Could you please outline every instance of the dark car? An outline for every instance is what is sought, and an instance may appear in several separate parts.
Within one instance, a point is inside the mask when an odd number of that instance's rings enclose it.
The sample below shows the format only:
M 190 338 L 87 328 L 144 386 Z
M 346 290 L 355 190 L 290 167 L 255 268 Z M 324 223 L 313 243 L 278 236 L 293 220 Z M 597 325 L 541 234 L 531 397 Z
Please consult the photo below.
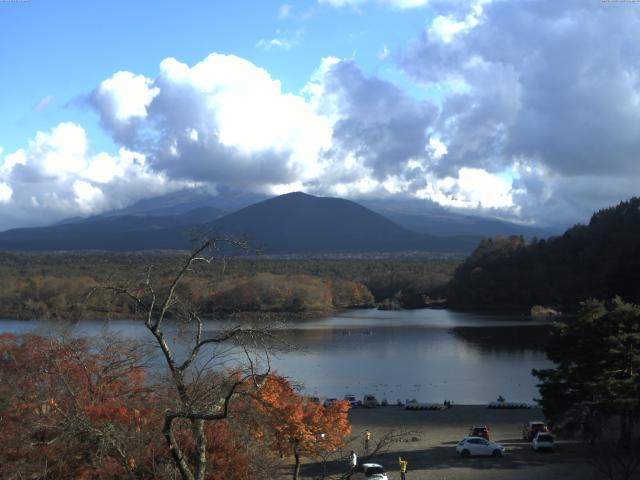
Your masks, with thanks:
M 486 440 L 490 441 L 490 432 L 487 426 L 483 425 L 475 425 L 470 428 L 470 431 L 469 436 L 486 438 Z
M 528 441 L 532 441 L 538 432 L 548 433 L 549 429 L 547 425 L 544 421 L 531 421 L 523 426 L 522 436 L 524 440 Z

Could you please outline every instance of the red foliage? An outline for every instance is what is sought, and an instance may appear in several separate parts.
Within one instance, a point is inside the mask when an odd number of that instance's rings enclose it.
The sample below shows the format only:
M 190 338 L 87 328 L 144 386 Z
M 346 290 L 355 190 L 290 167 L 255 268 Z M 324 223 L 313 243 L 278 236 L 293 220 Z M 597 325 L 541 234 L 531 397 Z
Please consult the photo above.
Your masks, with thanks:
M 164 387 L 151 388 L 145 381 L 144 371 L 139 365 L 137 350 L 125 344 L 113 343 L 99 348 L 91 347 L 85 339 L 62 341 L 36 336 L 19 336 L 4 333 L 0 338 L 0 469 L 6 479 L 30 478 L 49 479 L 73 478 L 84 479 L 119 479 L 127 477 L 146 479 L 175 478 L 173 464 L 161 432 L 164 410 L 171 403 Z M 225 421 L 206 424 L 208 463 L 206 477 L 215 480 L 239 480 L 251 478 L 246 452 Z M 176 425 L 176 435 L 184 439 L 185 452 L 191 452 L 188 422 Z
M 308 397 L 299 395 L 285 378 L 270 375 L 263 388 L 258 391 L 251 407 L 261 413 L 260 422 L 256 427 L 256 434 L 263 437 L 280 455 L 298 454 L 302 456 L 313 456 L 323 452 L 334 451 L 343 445 L 345 437 L 351 432 L 351 426 L 348 420 L 349 403 L 345 401 L 336 401 L 328 408 L 312 401 Z

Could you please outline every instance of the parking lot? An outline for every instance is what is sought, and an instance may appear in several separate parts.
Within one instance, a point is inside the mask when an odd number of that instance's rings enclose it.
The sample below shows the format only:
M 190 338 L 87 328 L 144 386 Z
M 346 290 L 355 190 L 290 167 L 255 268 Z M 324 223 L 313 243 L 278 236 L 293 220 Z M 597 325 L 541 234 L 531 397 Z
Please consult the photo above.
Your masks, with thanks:
M 350 412 L 353 431 L 347 450 L 354 449 L 361 459 L 365 458 L 363 434 L 367 429 L 373 433 L 368 451 L 375 450 L 377 443 L 384 439 L 384 447 L 370 457 L 371 461 L 382 464 L 389 473 L 389 479 L 399 479 L 398 455 L 407 457 L 409 469 L 406 479 L 491 479 L 495 480 L 518 479 L 592 479 L 602 478 L 586 461 L 579 444 L 559 439 L 555 453 L 536 453 L 531 448 L 531 444 L 522 440 L 522 426 L 530 420 L 545 420 L 539 409 L 515 410 L 491 410 L 481 406 L 465 406 L 457 405 L 450 409 L 441 411 L 408 411 L 396 406 L 369 409 L 357 408 Z M 455 445 L 468 433 L 471 425 L 488 425 L 491 432 L 491 439 L 502 444 L 507 448 L 505 456 L 501 458 L 477 458 L 461 459 L 455 452 Z M 316 478 L 320 465 L 310 464 L 303 469 L 304 478 Z M 328 471 L 336 474 L 345 468 L 338 460 L 328 464 Z

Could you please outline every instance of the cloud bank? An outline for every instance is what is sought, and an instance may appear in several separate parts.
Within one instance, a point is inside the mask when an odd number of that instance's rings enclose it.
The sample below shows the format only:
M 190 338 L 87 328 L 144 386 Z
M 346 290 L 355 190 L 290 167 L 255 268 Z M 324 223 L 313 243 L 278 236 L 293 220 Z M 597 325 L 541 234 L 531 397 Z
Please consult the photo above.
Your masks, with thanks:
M 640 11 L 574 0 L 532 0 L 516 2 L 480 0 L 448 2 L 433 0 L 427 3 L 433 14 L 415 40 L 392 57 L 414 84 L 438 93 L 421 99 L 399 85 L 364 72 L 355 61 L 326 57 L 300 92 L 284 92 L 279 81 L 266 70 L 238 56 L 214 53 L 192 66 L 170 57 L 161 62 L 155 78 L 122 70 L 103 80 L 89 95 L 89 102 L 120 149 L 117 155 L 93 152 L 83 127 L 67 122 L 35 135 L 26 148 L 9 153 L 0 152 L 0 216 L 7 225 L 35 223 L 77 214 L 90 214 L 125 205 L 140 198 L 188 186 L 228 187 L 277 194 L 296 190 L 355 198 L 384 197 L 434 201 L 447 207 L 490 214 L 518 221 L 565 225 L 584 218 L 593 210 L 638 193 L 640 138 L 640 46 L 633 40 L 640 29 Z M 395 8 L 425 6 L 427 1 L 324 0 L 335 7 L 376 3 Z

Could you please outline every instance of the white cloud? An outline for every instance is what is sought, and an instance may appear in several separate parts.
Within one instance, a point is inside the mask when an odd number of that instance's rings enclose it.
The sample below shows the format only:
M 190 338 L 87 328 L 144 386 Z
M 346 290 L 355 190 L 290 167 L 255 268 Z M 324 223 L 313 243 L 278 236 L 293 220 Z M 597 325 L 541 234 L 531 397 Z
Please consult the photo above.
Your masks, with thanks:
M 283 4 L 279 7 L 278 14 L 278 18 L 283 19 L 287 19 L 291 17 L 292 15 L 293 10 L 293 6 L 289 4 Z
M 111 125 L 116 136 L 130 149 L 142 147 L 153 167 L 178 177 L 207 180 L 213 182 L 233 182 L 259 185 L 268 190 L 273 186 L 314 178 L 322 168 L 322 151 L 330 147 L 332 134 L 331 121 L 317 111 L 312 92 L 302 95 L 282 92 L 280 82 L 272 78 L 267 71 L 236 55 L 213 54 L 191 67 L 172 58 L 161 61 L 159 77 L 152 82 L 157 92 L 145 120 L 131 124 L 122 121 L 109 109 L 96 103 L 105 125 Z M 112 93 L 117 99 L 121 93 L 116 89 Z M 112 103 L 107 96 L 105 105 Z M 148 135 L 141 141 L 143 131 Z
M 94 154 L 90 151 L 86 133 L 82 127 L 72 122 L 62 122 L 48 131 L 38 131 L 26 147 L 5 155 L 0 166 L 0 230 L 13 227 L 48 224 L 69 216 L 95 214 L 110 209 L 123 207 L 137 200 L 182 187 L 184 183 L 169 180 L 161 173 L 155 172 L 147 167 L 144 155 L 123 148 L 114 156 L 103 152 Z
M 460 208 L 490 208 L 506 209 L 515 207 L 512 195 L 512 185 L 500 176 L 492 174 L 481 169 L 471 168 L 460 168 L 457 178 L 452 177 L 436 178 L 430 175 L 427 186 L 415 193 L 418 197 L 432 200 L 442 205 Z
M 70 212 L 82 202 L 89 211 L 106 208 L 101 202 L 131 201 L 134 187 L 147 196 L 182 182 L 205 182 L 210 185 L 277 193 L 295 190 L 346 196 L 397 196 L 430 199 L 454 208 L 491 209 L 524 219 L 558 218 L 558 212 L 584 213 L 637 192 L 639 138 L 633 127 L 639 123 L 638 48 L 628 41 L 640 25 L 640 13 L 624 14 L 618 9 L 602 9 L 577 0 L 521 2 L 462 0 L 451 2 L 432 0 L 429 5 L 435 16 L 420 39 L 397 56 L 410 79 L 438 94 L 418 99 L 405 88 L 363 73 L 353 61 L 326 58 L 301 92 L 283 92 L 280 82 L 260 66 L 233 55 L 213 54 L 192 66 L 171 58 L 163 61 L 155 78 L 120 71 L 97 86 L 90 98 L 104 125 L 122 149 L 117 154 L 91 152 L 84 130 L 73 124 L 61 124 L 47 132 L 39 132 L 27 146 L 5 155 L 0 164 L 0 182 L 12 189 L 11 205 L 29 205 L 42 212 Z M 356 0 L 324 0 L 337 7 L 372 5 L 407 8 L 425 5 L 426 1 Z
M 492 0 L 478 0 L 475 4 L 471 5 L 469 13 L 461 20 L 457 20 L 454 15 L 439 15 L 434 18 L 428 30 L 430 38 L 438 39 L 445 43 L 451 43 L 458 36 L 466 33 L 478 25 L 482 19 L 483 9 L 483 4 L 489 3 Z
M 140 147 L 146 154 L 146 165 L 173 178 L 259 190 L 277 194 L 298 190 L 321 194 L 354 197 L 400 195 L 417 198 L 428 198 L 446 205 L 463 208 L 497 208 L 515 211 L 510 183 L 499 176 L 479 168 L 460 168 L 455 177 L 437 175 L 432 166 L 448 157 L 448 146 L 440 137 L 428 134 L 437 116 L 437 107 L 429 101 L 417 101 L 396 86 L 375 77 L 367 77 L 351 62 L 329 57 L 324 60 L 300 94 L 285 93 L 267 71 L 241 58 L 232 55 L 212 54 L 192 67 L 172 58 L 161 61 L 159 77 L 150 82 L 158 90 L 143 121 L 131 125 L 109 116 L 103 122 L 122 134 L 121 127 L 129 130 L 124 138 L 137 139 L 126 148 Z M 93 182 L 104 178 L 91 169 Z M 140 131 L 146 131 L 146 142 L 140 143 Z M 106 167 L 111 165 L 108 155 L 101 161 Z M 110 110 L 101 110 L 101 116 L 110 115 Z
M 0 176 L 10 173 L 15 165 L 25 165 L 27 160 L 26 159 L 26 155 L 24 149 L 19 149 L 11 154 L 7 154 L 4 159 L 2 165 L 0 165 Z
M 390 51 L 387 45 L 383 45 L 383 46 L 382 50 L 378 53 L 378 59 L 383 60 L 387 59 L 389 57 L 390 53 Z
M 292 34 L 286 34 L 277 30 L 276 34 L 280 36 L 269 39 L 261 39 L 256 42 L 255 47 L 268 51 L 275 49 L 279 49 L 287 51 L 297 47 L 301 45 L 301 39 L 305 30 L 299 29 Z
M 100 210 L 106 204 L 106 199 L 101 189 L 88 182 L 80 180 L 73 181 L 73 191 L 75 195 L 75 201 L 78 205 L 83 213 L 93 213 Z
M 29 142 L 30 160 L 31 166 L 36 166 L 39 172 L 49 176 L 63 178 L 70 174 L 78 172 L 84 169 L 86 165 L 86 156 L 88 145 L 86 134 L 83 128 L 71 122 L 65 122 L 59 124 L 49 132 L 37 132 L 35 139 Z M 25 158 L 20 158 L 15 162 L 26 162 Z
M 110 78 L 103 81 L 94 93 L 95 102 L 107 102 L 101 108 L 110 109 L 110 114 L 116 119 L 121 122 L 137 117 L 144 118 L 147 114 L 147 108 L 153 99 L 158 93 L 158 89 L 152 86 L 152 81 L 142 75 L 138 75 L 125 71 L 119 71 Z
M 50 95 L 44 97 L 39 100 L 34 104 L 33 108 L 36 112 L 40 112 L 47 108 L 53 101 L 54 97 Z
M 429 146 L 431 150 L 431 154 L 434 159 L 438 160 L 448 153 L 448 150 L 445 144 L 436 137 L 431 137 L 429 140 Z
M 8 203 L 10 200 L 13 194 L 13 189 L 5 182 L 0 182 L 0 203 Z

